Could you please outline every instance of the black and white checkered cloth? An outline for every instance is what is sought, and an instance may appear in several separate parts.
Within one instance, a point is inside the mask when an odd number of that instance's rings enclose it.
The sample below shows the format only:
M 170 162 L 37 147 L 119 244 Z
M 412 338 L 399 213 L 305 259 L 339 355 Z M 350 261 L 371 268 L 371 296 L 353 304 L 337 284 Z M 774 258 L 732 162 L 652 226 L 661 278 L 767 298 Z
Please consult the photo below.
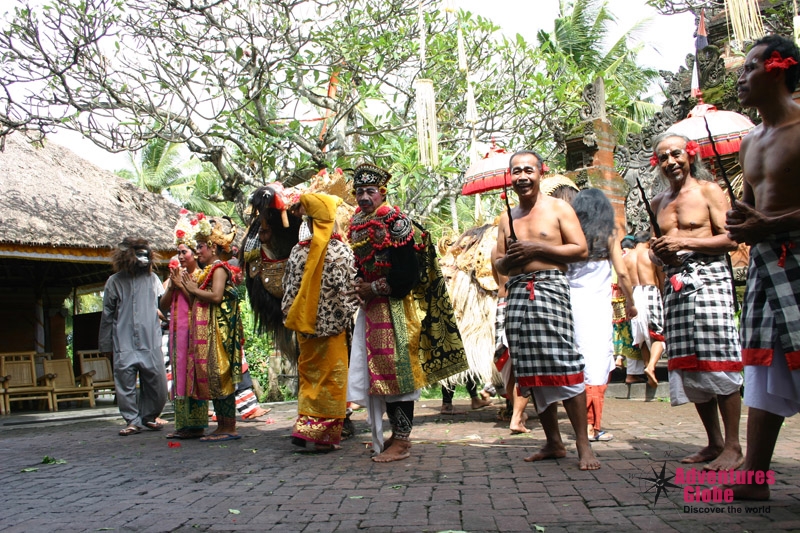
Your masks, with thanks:
M 544 270 L 511 278 L 506 285 L 508 289 L 505 328 L 509 349 L 513 362 L 516 376 L 520 386 L 562 386 L 583 383 L 584 362 L 575 345 L 569 286 L 565 275 L 557 270 Z
M 642 286 L 642 291 L 646 299 L 647 310 L 648 330 L 650 337 L 656 340 L 664 340 L 657 337 L 663 337 L 664 331 L 664 326 L 663 304 L 661 294 L 658 287 L 653 285 Z
M 670 370 L 707 371 L 738 371 L 742 369 L 740 343 L 733 316 L 733 297 L 730 271 L 723 256 L 710 256 L 692 253 L 680 267 L 666 266 L 664 270 L 668 277 L 665 287 L 663 303 L 665 318 L 666 347 L 669 357 L 668 366 Z
M 770 365 L 772 358 L 773 344 L 777 338 L 780 342 L 791 371 L 800 368 L 800 230 L 786 234 L 776 235 L 773 239 L 751 246 L 750 261 L 743 310 L 741 318 L 741 334 L 744 362 L 748 365 Z

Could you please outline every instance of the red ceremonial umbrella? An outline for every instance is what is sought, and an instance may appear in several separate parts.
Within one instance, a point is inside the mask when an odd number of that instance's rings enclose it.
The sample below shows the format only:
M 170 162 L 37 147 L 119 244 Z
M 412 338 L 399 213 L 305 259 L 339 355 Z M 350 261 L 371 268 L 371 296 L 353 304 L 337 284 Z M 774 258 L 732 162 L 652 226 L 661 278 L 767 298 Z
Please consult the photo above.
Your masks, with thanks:
M 755 125 L 744 115 L 730 111 L 719 111 L 715 106 L 701 102 L 692 109 L 687 118 L 672 125 L 666 132 L 683 135 L 697 142 L 700 146 L 700 156 L 704 159 L 713 158 L 715 154 L 706 127 L 706 120 L 717 150 L 720 156 L 738 153 L 742 139 Z
M 510 185 L 510 176 L 507 176 L 510 156 L 504 149 L 497 147 L 493 142 L 489 150 L 484 158 L 471 165 L 467 170 L 465 174 L 467 182 L 463 185 L 461 195 L 468 195 L 486 192 L 492 190 L 503 188 L 503 185 Z

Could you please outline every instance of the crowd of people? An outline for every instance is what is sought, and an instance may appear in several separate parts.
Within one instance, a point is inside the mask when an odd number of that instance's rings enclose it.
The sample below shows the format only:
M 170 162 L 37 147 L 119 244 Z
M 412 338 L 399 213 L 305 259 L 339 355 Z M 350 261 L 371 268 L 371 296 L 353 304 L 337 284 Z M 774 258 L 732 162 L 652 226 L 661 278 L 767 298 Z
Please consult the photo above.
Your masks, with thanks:
M 743 141 L 740 156 L 744 177 L 743 197 L 729 200 L 703 164 L 696 141 L 668 132 L 654 139 L 651 164 L 666 182 L 666 190 L 652 199 L 651 230 L 622 238 L 610 202 L 600 190 L 588 188 L 564 199 L 541 192 L 545 161 L 536 151 L 522 150 L 509 157 L 509 172 L 518 203 L 500 217 L 492 263 L 498 284 L 496 360 L 512 410 L 510 431 L 527 433 L 525 407 L 532 399 L 544 432 L 545 446 L 525 459 L 531 462 L 567 456 L 558 421 L 558 403 L 563 405 L 574 432 L 580 470 L 602 467 L 591 445 L 614 437 L 602 428 L 603 398 L 617 355 L 627 354 L 627 382 L 657 387 L 656 364 L 666 354 L 671 405 L 693 403 L 707 435 L 707 445 L 680 461 L 713 470 L 768 470 L 783 419 L 800 411 L 800 334 L 794 325 L 800 317 L 800 193 L 796 182 L 799 165 L 800 106 L 791 99 L 800 75 L 800 53 L 792 40 L 770 35 L 756 42 L 748 53 L 737 85 L 742 105 L 758 109 L 762 122 Z M 420 313 L 420 285 L 430 292 L 437 268 L 423 253 L 412 219 L 386 200 L 391 173 L 370 163 L 355 167 L 352 186 L 357 205 L 345 235 L 335 216 L 342 199 L 322 192 L 303 192 L 289 206 L 275 198 L 276 191 L 259 191 L 252 235 L 260 237 L 245 271 L 280 302 L 280 326 L 294 333 L 299 379 L 298 411 L 291 442 L 324 454 L 338 449 L 349 419 L 348 401 L 367 407 L 375 462 L 393 462 L 410 457 L 415 404 L 421 388 L 466 370 L 462 346 L 444 295 Z M 169 315 L 175 422 L 173 437 L 213 441 L 237 439 L 234 394 L 242 375 L 243 338 L 237 291 L 239 270 L 228 263 L 236 230 L 198 214 L 183 213 L 176 227 L 175 242 L 180 264 L 172 269 L 164 288 L 153 271 L 152 254 L 146 240 L 125 238 L 114 256 L 115 273 L 106 284 L 100 347 L 113 355 L 119 409 L 127 425 L 119 435 L 162 429 L 157 419 L 167 400 L 156 309 Z M 734 287 L 726 255 L 741 243 L 750 245 L 750 262 L 740 329 L 734 318 Z M 292 244 L 275 256 L 267 245 L 276 230 L 276 208 L 297 234 Z M 769 487 L 764 484 L 734 486 L 737 497 L 768 499 Z M 749 407 L 746 455 L 739 440 L 743 383 L 745 404 Z M 453 414 L 452 389 L 443 383 L 443 414 Z M 207 435 L 209 399 L 214 405 L 219 427 Z M 471 382 L 472 408 L 490 404 Z M 392 433 L 384 440 L 382 418 L 387 414 Z M 275 286 L 274 271 L 280 261 L 281 285 Z M 301 221 L 292 227 L 285 211 Z M 276 322 L 275 315 L 261 314 L 262 320 Z M 613 312 L 616 298 L 621 318 Z

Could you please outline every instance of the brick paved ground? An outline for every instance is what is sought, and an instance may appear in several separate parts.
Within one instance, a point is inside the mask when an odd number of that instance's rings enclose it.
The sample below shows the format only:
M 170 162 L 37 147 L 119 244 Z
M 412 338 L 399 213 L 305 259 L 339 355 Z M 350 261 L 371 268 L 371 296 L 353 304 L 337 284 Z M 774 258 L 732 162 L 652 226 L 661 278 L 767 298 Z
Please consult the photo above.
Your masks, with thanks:
M 544 443 L 539 422 L 530 419 L 531 435 L 510 436 L 506 422 L 497 421 L 495 407 L 448 418 L 438 414 L 438 400 L 417 403 L 412 458 L 397 463 L 377 464 L 370 461 L 364 432 L 343 444 L 343 450 L 327 455 L 306 455 L 291 445 L 288 438 L 296 404 L 276 404 L 267 418 L 240 424 L 241 440 L 218 444 L 182 441 L 180 447 L 170 448 L 163 432 L 146 432 L 125 438 L 116 435 L 123 422 L 117 418 L 86 419 L 60 425 L 18 424 L 37 417 L 0 417 L 0 522 L 7 533 L 65 531 L 368 531 L 372 532 L 505 531 L 585 532 L 628 531 L 800 531 L 800 427 L 790 418 L 781 433 L 773 464 L 776 479 L 770 503 L 693 504 L 701 513 L 685 513 L 682 489 L 671 489 L 654 503 L 652 484 L 642 479 L 665 467 L 668 476 L 675 474 L 677 459 L 704 445 L 704 432 L 692 406 L 672 408 L 666 403 L 611 398 L 606 401 L 605 427 L 617 437 L 613 441 L 592 445 L 604 466 L 597 472 L 579 472 L 573 439 L 567 440 L 569 452 L 567 459 L 530 464 L 521 460 Z M 354 415 L 358 430 L 367 431 L 364 412 Z M 61 464 L 41 464 L 45 455 L 65 462 Z M 562 433 L 572 433 L 562 411 Z M 456 406 L 467 409 L 467 402 L 456 400 Z

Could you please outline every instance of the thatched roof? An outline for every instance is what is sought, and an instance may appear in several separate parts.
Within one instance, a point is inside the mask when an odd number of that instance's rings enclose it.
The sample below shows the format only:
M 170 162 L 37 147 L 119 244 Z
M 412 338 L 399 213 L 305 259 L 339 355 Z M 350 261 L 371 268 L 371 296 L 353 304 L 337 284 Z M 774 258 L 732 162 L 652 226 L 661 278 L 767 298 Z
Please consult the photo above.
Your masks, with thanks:
M 155 249 L 166 251 L 173 249 L 172 232 L 180 208 L 161 196 L 140 189 L 130 182 L 98 167 L 80 157 L 68 149 L 46 140 L 44 146 L 33 145 L 21 134 L 13 134 L 6 137 L 5 150 L 0 153 L 0 244 L 43 245 L 55 248 L 80 248 L 113 250 L 123 237 L 133 235 L 147 238 Z

